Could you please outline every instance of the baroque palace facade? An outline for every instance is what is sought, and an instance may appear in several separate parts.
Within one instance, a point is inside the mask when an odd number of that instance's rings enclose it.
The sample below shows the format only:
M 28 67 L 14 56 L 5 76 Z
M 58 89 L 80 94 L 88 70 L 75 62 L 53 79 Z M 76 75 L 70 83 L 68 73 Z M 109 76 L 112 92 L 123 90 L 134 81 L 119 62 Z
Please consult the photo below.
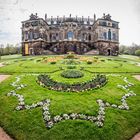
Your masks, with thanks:
M 29 20 L 23 21 L 22 24 L 22 54 L 25 55 L 31 55 L 52 54 L 65 54 L 68 52 L 73 52 L 77 54 L 89 54 L 114 55 L 118 55 L 119 47 L 119 25 L 118 27 L 119 22 L 112 20 L 110 14 L 106 15 L 104 13 L 102 18 L 100 18 L 96 19 L 95 13 L 93 18 L 87 17 L 89 18 L 79 17 L 72 17 L 71 14 L 67 17 L 63 16 L 64 17 L 60 17 L 52 18 L 54 17 L 48 18 L 46 13 L 45 15 L 45 19 L 41 18 L 38 17 L 37 14 L 31 14 Z

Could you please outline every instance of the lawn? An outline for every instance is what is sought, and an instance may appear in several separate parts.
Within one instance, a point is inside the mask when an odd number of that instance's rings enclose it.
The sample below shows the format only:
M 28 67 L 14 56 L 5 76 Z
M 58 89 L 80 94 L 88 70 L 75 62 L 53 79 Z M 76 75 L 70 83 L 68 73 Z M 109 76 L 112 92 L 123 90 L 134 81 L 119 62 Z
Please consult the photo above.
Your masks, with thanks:
M 140 67 L 137 65 L 140 61 L 137 57 L 120 56 L 116 57 L 94 56 L 80 56 L 76 59 L 67 59 L 66 56 L 32 56 L 28 57 L 16 56 L 9 57 L 2 57 L 1 62 L 4 62 L 5 66 L 0 68 L 0 73 L 11 74 L 11 77 L 0 84 L 0 124 L 10 136 L 17 140 L 86 140 L 129 140 L 135 133 L 140 131 L 140 107 L 139 103 L 140 99 L 140 82 L 131 76 L 135 74 L 140 74 Z M 47 74 L 55 81 L 69 84 L 80 83 L 89 81 L 98 74 L 102 74 L 106 75 L 108 82 L 102 87 L 81 92 L 59 91 L 51 90 L 38 84 L 37 81 L 39 74 Z M 15 89 L 17 95 L 23 95 L 25 104 L 29 106 L 48 99 L 50 100 L 49 112 L 52 120 L 56 116 L 61 116 L 65 114 L 71 115 L 72 113 L 81 114 L 98 117 L 101 107 L 106 114 L 100 115 L 105 117 L 102 122 L 103 126 L 98 125 L 97 120 L 93 122 L 87 119 L 75 118 L 71 117 L 69 120 L 63 119 L 56 123 L 50 128 L 46 127 L 48 122 L 44 120 L 43 112 L 43 106 L 34 107 L 30 109 L 24 108 L 20 110 L 15 109 L 19 103 L 18 98 L 14 96 L 7 96 L 7 93 Z M 61 76 L 61 73 L 66 70 L 70 70 L 72 69 L 81 71 L 85 76 L 78 78 L 65 78 Z M 111 104 L 102 108 L 99 103 L 99 99 L 103 101 L 103 104 L 108 103 Z M 133 95 L 122 101 L 121 99 L 126 97 L 129 92 Z M 19 90 L 18 88 L 18 84 L 27 85 Z M 125 108 L 118 108 L 125 102 Z M 15 84 L 11 85 L 18 77 L 19 79 Z M 123 87 L 127 85 L 130 85 L 124 89 Z M 88 60 L 93 63 L 88 64 Z M 117 108 L 113 106 L 117 104 Z

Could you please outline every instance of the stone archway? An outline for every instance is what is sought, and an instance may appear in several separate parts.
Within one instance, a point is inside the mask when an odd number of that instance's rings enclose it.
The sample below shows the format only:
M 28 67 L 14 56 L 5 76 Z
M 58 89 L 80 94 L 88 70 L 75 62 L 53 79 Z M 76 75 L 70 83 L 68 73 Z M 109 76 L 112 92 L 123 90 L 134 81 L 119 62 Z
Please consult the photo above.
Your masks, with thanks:
M 108 48 L 107 51 L 107 55 L 110 56 L 111 54 L 111 48 Z

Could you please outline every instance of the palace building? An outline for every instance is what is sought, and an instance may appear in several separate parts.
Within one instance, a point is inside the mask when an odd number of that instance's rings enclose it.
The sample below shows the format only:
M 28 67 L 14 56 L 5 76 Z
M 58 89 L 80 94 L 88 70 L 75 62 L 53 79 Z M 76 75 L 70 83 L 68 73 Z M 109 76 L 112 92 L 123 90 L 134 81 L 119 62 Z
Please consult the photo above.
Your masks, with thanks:
M 29 20 L 23 21 L 22 24 L 22 54 L 25 55 L 32 55 L 53 54 L 65 54 L 69 52 L 73 52 L 77 54 L 91 54 L 112 55 L 118 55 L 119 49 L 119 25 L 118 27 L 119 22 L 112 20 L 110 15 L 108 13 L 106 16 L 104 13 L 102 18 L 100 18 L 96 19 L 95 13 L 93 18 L 87 17 L 88 18 L 80 17 L 72 17 L 71 14 L 67 17 L 63 16 L 64 17 L 60 17 L 52 18 L 54 17 L 48 18 L 46 13 L 45 15 L 45 19 L 41 18 L 38 17 L 37 14 L 31 14 Z

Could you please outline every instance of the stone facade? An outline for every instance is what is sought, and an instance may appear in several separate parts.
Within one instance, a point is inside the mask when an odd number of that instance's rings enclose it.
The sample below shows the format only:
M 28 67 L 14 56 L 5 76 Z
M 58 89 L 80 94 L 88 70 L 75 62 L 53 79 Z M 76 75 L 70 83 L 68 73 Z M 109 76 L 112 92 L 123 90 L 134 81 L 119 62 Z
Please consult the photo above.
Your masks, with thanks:
M 35 15 L 31 14 L 30 19 L 22 22 L 22 54 L 25 55 L 33 55 L 50 54 L 48 53 L 55 54 L 66 54 L 66 53 L 71 51 L 77 54 L 84 54 L 88 52 L 93 51 L 97 52 L 102 55 L 118 55 L 119 45 L 119 31 L 118 22 L 112 20 L 110 14 L 106 15 L 104 14 L 102 18 L 100 18 L 96 19 L 96 15 L 94 13 L 94 18 L 89 18 L 91 17 L 86 18 L 82 17 L 72 17 L 71 15 L 68 17 L 63 16 L 63 17 L 52 18 L 47 18 L 47 16 L 45 13 L 45 19 L 41 18 L 39 18 L 36 13 Z

